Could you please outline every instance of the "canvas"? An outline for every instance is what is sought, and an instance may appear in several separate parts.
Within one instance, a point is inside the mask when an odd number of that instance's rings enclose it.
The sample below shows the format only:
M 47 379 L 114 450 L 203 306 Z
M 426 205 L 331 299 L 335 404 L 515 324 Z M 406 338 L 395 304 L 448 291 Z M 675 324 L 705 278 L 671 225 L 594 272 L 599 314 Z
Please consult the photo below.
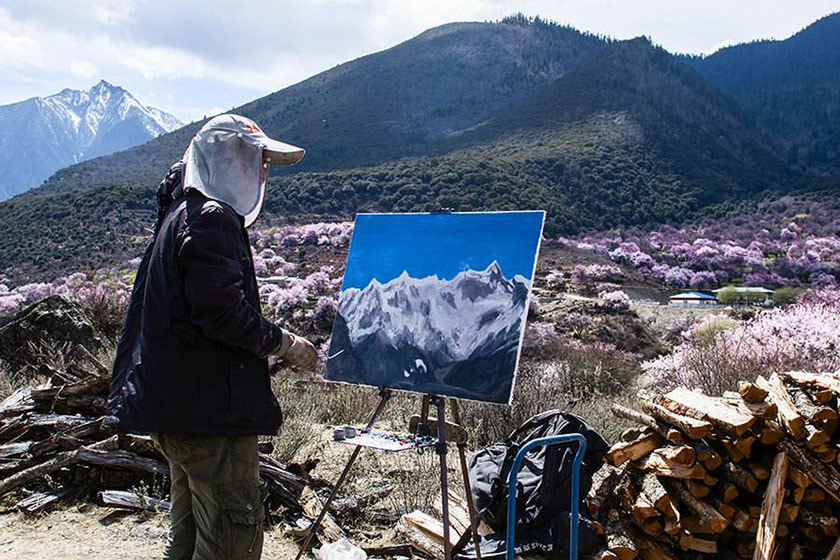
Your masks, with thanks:
M 498 403 L 510 403 L 528 307 L 528 302 L 545 215 L 543 211 L 409 214 L 359 214 L 356 219 L 331 340 L 325 376 L 329 380 Z

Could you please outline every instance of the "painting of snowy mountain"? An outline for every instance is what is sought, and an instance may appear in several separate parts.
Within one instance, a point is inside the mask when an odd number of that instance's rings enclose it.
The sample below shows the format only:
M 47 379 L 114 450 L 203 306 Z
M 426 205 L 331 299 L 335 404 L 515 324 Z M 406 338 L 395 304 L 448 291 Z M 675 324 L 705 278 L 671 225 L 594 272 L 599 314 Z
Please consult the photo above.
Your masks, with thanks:
M 357 216 L 332 336 L 325 377 L 330 380 L 498 403 L 510 402 L 544 217 L 544 212 L 483 212 L 434 214 L 362 214 Z

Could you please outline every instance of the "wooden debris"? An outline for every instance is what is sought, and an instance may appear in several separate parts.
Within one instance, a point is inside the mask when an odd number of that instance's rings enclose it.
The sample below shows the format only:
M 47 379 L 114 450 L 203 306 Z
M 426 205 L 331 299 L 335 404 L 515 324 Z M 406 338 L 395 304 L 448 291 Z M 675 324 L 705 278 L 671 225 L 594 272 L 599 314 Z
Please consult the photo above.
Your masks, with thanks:
M 468 508 L 466 500 L 457 495 L 450 489 L 448 495 L 448 505 L 449 517 L 452 529 L 461 535 L 470 530 L 470 520 Z M 442 518 L 443 514 L 442 502 L 440 496 L 435 499 L 434 507 L 436 514 Z
M 35 492 L 30 496 L 21 500 L 17 504 L 17 508 L 24 513 L 29 514 L 37 513 L 45 510 L 59 501 L 77 491 L 77 488 L 73 486 L 63 486 L 53 490 L 42 492 Z
M 697 463 L 689 464 L 674 461 L 668 448 L 662 448 L 653 452 L 639 463 L 639 468 L 644 471 L 654 473 L 659 476 L 663 476 L 675 478 L 704 480 L 707 473 L 703 466 Z
M 756 547 L 752 560 L 773 560 L 777 525 L 784 496 L 784 483 L 787 475 L 788 459 L 786 453 L 782 452 L 775 457 L 768 485 L 763 501 L 756 540 Z
M 719 533 L 725 530 L 729 523 L 728 520 L 710 505 L 696 498 L 680 483 L 675 483 L 669 487 L 679 496 L 680 504 L 685 506 L 692 512 L 697 515 L 700 520 L 710 528 L 712 532 Z
M 310 487 L 306 486 L 301 493 L 300 504 L 304 514 L 311 519 L 315 519 L 320 514 L 323 507 L 322 501 Z M 333 542 L 346 537 L 345 533 L 333 518 L 328 511 L 324 516 L 319 528 L 319 532 L 318 536 L 324 542 Z
M 20 471 L 0 481 L 0 496 L 22 485 L 38 479 L 43 476 L 75 463 L 78 461 L 76 451 L 71 451 L 62 453 L 44 462 Z
M 739 393 L 745 402 L 751 404 L 760 403 L 764 401 L 768 394 L 767 390 L 758 386 L 753 383 L 743 381 L 739 383 Z
M 725 431 L 737 436 L 743 435 L 755 422 L 756 418 L 743 412 L 737 408 L 730 405 L 722 398 L 709 396 L 697 391 L 692 391 L 682 388 L 677 388 L 664 396 L 664 401 L 668 403 L 673 411 L 690 416 L 708 421 Z
M 136 495 L 121 490 L 140 484 L 166 487 L 169 473 L 168 464 L 149 437 L 124 433 L 116 436 L 113 427 L 105 422 L 104 404 L 109 392 L 109 375 L 87 374 L 79 368 L 65 375 L 54 375 L 53 379 L 67 379 L 67 383 L 20 389 L 0 403 L 0 496 L 14 495 L 7 497 L 24 513 L 35 513 L 44 510 L 68 496 L 92 497 L 111 506 L 141 509 Z M 269 493 L 268 504 L 300 511 L 299 501 L 304 485 L 303 480 L 269 457 L 260 455 L 260 474 Z M 149 496 L 143 503 L 164 507 L 164 503 Z
M 719 398 L 680 387 L 664 395 L 640 392 L 639 412 L 627 407 L 612 407 L 615 415 L 632 420 L 648 431 L 636 430 L 614 448 L 610 459 L 622 465 L 602 469 L 608 482 L 589 495 L 591 512 L 606 527 L 604 558 L 704 559 L 769 558 L 800 560 L 829 558 L 840 560 L 840 415 L 840 374 L 791 372 L 783 374 L 773 374 L 740 384 L 738 392 L 726 392 Z M 621 454 L 641 448 L 643 457 L 636 459 Z M 676 442 L 666 436 L 677 429 L 685 439 Z
M 608 461 L 615 466 L 619 466 L 628 461 L 634 461 L 643 458 L 652 451 L 660 446 L 663 440 L 659 434 L 652 432 L 650 433 L 644 433 L 634 440 L 627 442 L 619 442 L 612 446 L 605 456 Z
M 17 390 L 0 403 L 0 419 L 12 416 L 18 416 L 24 413 L 35 410 L 34 403 L 31 402 L 31 396 L 33 389 L 30 387 L 26 387 Z
M 118 450 L 106 451 L 91 449 L 83 447 L 76 452 L 76 457 L 78 461 L 94 465 L 144 471 L 154 474 L 163 475 L 167 475 L 169 471 L 168 466 L 164 463 L 157 460 L 139 456 L 133 453 Z
M 146 496 L 141 496 L 133 492 L 108 490 L 99 492 L 97 496 L 97 500 L 100 505 L 118 508 L 151 511 L 160 511 L 167 512 L 171 509 L 171 505 L 168 501 Z
M 723 473 L 726 479 L 751 493 L 755 492 L 758 487 L 758 481 L 751 472 L 730 462 L 725 462 L 723 465 Z
M 622 560 L 633 560 L 638 554 L 639 550 L 628 523 L 620 523 L 607 528 L 606 540 L 608 550 Z
M 700 439 L 710 434 L 712 429 L 712 424 L 704 420 L 683 415 L 668 409 L 657 402 L 658 398 L 654 396 L 654 400 L 649 401 L 645 400 L 642 401 L 642 408 L 663 422 L 673 425 L 692 439 Z
M 682 443 L 684 439 L 681 432 L 677 429 L 669 427 L 663 423 L 648 415 L 617 404 L 613 404 L 610 409 L 614 415 L 637 423 L 647 427 L 657 433 L 666 440 L 676 443 Z
M 399 529 L 412 544 L 425 553 L 435 558 L 443 558 L 443 524 L 436 519 L 420 511 L 414 511 L 402 516 L 400 522 Z M 457 544 L 458 535 L 454 531 L 450 531 L 450 542 L 453 547 Z
M 840 537 L 835 542 L 833 546 L 824 560 L 840 560 Z
M 594 516 L 598 514 L 602 507 L 613 497 L 613 493 L 619 481 L 623 479 L 627 472 L 627 463 L 618 469 L 606 462 L 593 476 L 593 482 L 586 499 L 587 504 L 590 514 Z
M 808 477 L 817 484 L 836 501 L 840 502 L 840 474 L 832 467 L 815 459 L 805 450 L 795 445 L 794 443 L 786 440 L 779 443 L 780 448 L 788 454 L 793 462 L 801 469 L 808 474 Z
M 757 379 L 757 383 L 764 389 L 768 391 L 768 398 L 777 406 L 779 419 L 782 425 L 788 433 L 799 439 L 806 437 L 807 433 L 805 426 L 805 419 L 796 408 L 792 400 L 779 375 L 774 374 L 767 380 L 760 376 Z

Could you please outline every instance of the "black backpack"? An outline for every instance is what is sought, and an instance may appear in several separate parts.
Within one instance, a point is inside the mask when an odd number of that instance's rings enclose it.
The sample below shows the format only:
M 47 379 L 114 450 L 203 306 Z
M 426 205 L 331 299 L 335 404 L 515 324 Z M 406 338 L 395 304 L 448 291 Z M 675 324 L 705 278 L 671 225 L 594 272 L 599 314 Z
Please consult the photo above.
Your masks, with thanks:
M 586 496 L 591 486 L 593 474 L 599 469 L 609 446 L 603 437 L 576 415 L 561 410 L 549 410 L 531 418 L 511 433 L 505 442 L 475 452 L 470 458 L 469 469 L 472 491 L 478 517 L 499 533 L 505 533 L 507 522 L 507 481 L 515 455 L 525 443 L 534 439 L 553 435 L 581 433 L 587 441 L 587 449 L 581 466 L 579 495 L 581 500 Z M 518 478 L 517 507 L 517 542 L 521 543 L 524 537 L 544 541 L 543 536 L 549 537 L 553 527 L 560 517 L 567 521 L 570 507 L 572 464 L 577 444 L 573 443 L 537 447 L 526 453 Z M 585 514 L 585 508 L 581 508 L 581 514 Z
M 177 160 L 169 169 L 157 188 L 156 195 L 158 206 L 156 221 L 154 227 L 155 234 L 159 230 L 168 207 L 178 198 L 183 194 L 183 179 L 185 164 L 183 160 Z

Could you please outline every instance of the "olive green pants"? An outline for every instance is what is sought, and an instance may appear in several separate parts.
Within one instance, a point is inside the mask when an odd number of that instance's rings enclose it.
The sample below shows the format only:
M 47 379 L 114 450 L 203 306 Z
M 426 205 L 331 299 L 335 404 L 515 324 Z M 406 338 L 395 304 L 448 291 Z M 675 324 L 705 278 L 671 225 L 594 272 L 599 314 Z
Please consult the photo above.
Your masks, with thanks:
M 163 560 L 210 560 L 259 559 L 262 551 L 264 513 L 256 436 L 218 437 L 156 433 L 151 436 L 169 462 L 171 477 L 171 519 L 168 543 L 162 556 Z

